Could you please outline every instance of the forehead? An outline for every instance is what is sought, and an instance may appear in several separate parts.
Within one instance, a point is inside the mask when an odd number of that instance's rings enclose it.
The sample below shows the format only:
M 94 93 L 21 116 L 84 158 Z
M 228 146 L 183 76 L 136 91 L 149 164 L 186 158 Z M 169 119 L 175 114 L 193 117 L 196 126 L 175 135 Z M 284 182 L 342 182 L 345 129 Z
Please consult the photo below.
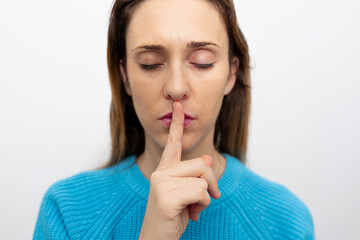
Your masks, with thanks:
M 206 0 L 146 0 L 137 6 L 129 24 L 126 37 L 127 41 L 127 46 L 132 49 L 137 46 L 147 43 L 151 43 L 165 45 L 180 45 L 186 47 L 186 44 L 191 41 L 210 41 L 215 43 L 223 48 L 227 48 L 227 32 L 221 16 L 216 7 Z

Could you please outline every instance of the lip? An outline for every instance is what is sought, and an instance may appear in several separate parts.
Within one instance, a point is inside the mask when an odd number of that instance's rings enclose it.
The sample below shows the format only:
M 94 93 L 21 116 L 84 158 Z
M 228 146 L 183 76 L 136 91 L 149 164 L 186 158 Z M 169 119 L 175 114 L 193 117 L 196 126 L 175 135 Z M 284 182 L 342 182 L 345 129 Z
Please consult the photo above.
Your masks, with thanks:
M 170 112 L 164 115 L 159 118 L 161 120 L 165 118 L 172 118 L 172 112 Z M 189 114 L 185 113 L 184 114 L 185 119 L 189 119 L 194 120 L 195 118 Z
M 170 112 L 160 117 L 159 119 L 165 127 L 170 127 L 172 119 L 172 112 Z M 185 113 L 184 114 L 184 125 L 182 126 L 186 127 L 192 124 L 192 123 L 195 119 L 194 117 L 189 114 Z

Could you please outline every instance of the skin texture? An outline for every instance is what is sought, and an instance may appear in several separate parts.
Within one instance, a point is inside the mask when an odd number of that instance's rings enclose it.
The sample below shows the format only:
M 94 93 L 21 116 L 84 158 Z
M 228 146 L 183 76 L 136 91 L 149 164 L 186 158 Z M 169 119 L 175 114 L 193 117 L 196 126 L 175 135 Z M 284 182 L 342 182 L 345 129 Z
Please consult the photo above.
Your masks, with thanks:
M 138 5 L 129 24 L 126 36 L 126 47 L 127 59 L 126 70 L 121 63 L 120 68 L 127 93 L 132 97 L 136 113 L 145 131 L 145 151 L 138 159 L 139 168 L 150 181 L 150 190 L 145 217 L 140 235 L 141 239 L 179 239 L 186 227 L 190 218 L 197 220 L 201 211 L 210 204 L 210 197 L 220 198 L 217 183 L 225 168 L 225 160 L 215 149 L 213 143 L 215 123 L 221 107 L 224 95 L 230 93 L 234 85 L 239 61 L 235 56 L 229 64 L 228 53 L 229 46 L 226 28 L 220 15 L 215 7 L 205 0 L 147 0 Z M 170 112 L 174 112 L 170 129 L 162 124 L 159 118 Z M 187 44 L 192 41 L 201 42 L 212 42 L 218 46 L 210 45 L 187 49 Z M 184 112 L 196 118 L 190 126 L 183 128 Z M 137 48 L 144 45 L 162 45 L 162 50 Z M 157 65 L 155 69 L 148 70 L 140 68 L 140 64 Z M 198 64 L 214 64 L 210 69 L 200 69 Z
M 215 7 L 205 0 L 174 0 L 170 1 L 156 0 L 148 0 L 141 3 L 136 9 L 128 27 L 126 38 L 127 64 L 126 69 L 120 66 L 126 88 L 132 97 L 136 113 L 145 131 L 145 151 L 139 160 L 139 167 L 145 162 L 146 169 L 152 169 L 144 174 L 148 178 L 158 164 L 165 146 L 169 129 L 163 126 L 158 118 L 167 113 L 171 112 L 171 105 L 174 100 L 178 100 L 183 104 L 185 113 L 189 114 L 196 118 L 192 125 L 185 128 L 182 143 L 182 160 L 191 159 L 204 154 L 209 154 L 215 158 L 214 167 L 219 168 L 224 162 L 220 154 L 215 151 L 213 144 L 213 138 L 215 127 L 215 123 L 221 107 L 223 96 L 230 93 L 235 82 L 238 59 L 234 57 L 230 65 L 228 59 L 228 39 L 226 29 L 220 15 Z M 220 47 L 208 46 L 192 49 L 186 49 L 187 43 L 193 41 L 206 41 L 215 43 Z M 137 47 L 146 44 L 156 44 L 164 46 L 165 51 L 140 50 L 132 51 Z M 140 68 L 138 64 L 162 64 L 157 68 L 149 71 Z M 203 64 L 214 63 L 214 67 L 206 70 L 199 69 L 192 63 Z

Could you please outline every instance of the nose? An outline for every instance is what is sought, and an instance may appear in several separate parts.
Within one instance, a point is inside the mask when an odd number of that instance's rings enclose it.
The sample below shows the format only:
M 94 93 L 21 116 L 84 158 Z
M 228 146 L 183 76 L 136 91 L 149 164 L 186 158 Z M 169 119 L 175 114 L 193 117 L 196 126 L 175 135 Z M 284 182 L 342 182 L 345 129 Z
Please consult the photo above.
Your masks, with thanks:
M 164 90 L 164 95 L 166 99 L 179 100 L 184 100 L 188 98 L 190 93 L 190 88 L 188 84 L 188 82 L 185 75 L 182 70 L 180 66 L 173 66 L 169 72 L 169 75 L 166 80 Z

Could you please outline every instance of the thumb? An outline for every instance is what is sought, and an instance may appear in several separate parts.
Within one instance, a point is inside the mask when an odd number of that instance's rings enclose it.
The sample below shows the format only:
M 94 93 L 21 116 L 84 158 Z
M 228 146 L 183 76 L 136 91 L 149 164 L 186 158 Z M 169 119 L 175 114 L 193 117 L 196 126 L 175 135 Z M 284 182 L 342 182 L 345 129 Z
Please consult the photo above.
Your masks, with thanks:
M 209 167 L 211 167 L 213 163 L 213 158 L 209 155 L 206 154 L 206 155 L 201 156 L 201 157 Z

